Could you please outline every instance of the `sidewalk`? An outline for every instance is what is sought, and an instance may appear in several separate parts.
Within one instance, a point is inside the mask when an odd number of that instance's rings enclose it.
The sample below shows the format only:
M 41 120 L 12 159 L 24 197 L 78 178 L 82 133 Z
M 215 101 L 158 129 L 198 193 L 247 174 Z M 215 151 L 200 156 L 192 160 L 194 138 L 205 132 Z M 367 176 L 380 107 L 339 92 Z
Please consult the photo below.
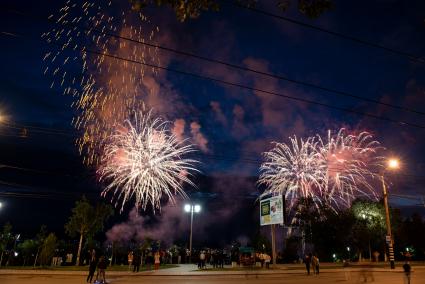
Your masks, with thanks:
M 299 264 L 278 264 L 274 269 L 242 268 L 231 268 L 230 266 L 226 266 L 224 270 L 198 270 L 196 265 L 192 264 L 182 264 L 177 267 L 165 269 L 161 269 L 156 271 L 145 271 L 137 273 L 126 271 L 107 271 L 107 275 L 112 276 L 160 276 L 164 277 L 175 276 L 217 276 L 221 275 L 225 276 L 268 275 L 295 274 L 305 274 L 306 272 L 304 266 Z M 71 275 L 80 276 L 87 275 L 88 271 L 83 270 L 79 271 L 41 270 L 43 269 L 32 270 L 6 269 L 0 269 L 0 275 Z M 360 271 L 364 268 L 356 264 L 346 268 L 333 263 L 325 263 L 321 265 L 321 274 L 334 273 L 348 271 Z M 394 270 L 382 267 L 376 267 L 372 268 L 372 271 L 377 272 L 383 272 L 402 273 L 402 267 L 399 263 Z M 413 265 L 413 270 L 425 270 L 425 266 L 423 265 L 417 266 Z

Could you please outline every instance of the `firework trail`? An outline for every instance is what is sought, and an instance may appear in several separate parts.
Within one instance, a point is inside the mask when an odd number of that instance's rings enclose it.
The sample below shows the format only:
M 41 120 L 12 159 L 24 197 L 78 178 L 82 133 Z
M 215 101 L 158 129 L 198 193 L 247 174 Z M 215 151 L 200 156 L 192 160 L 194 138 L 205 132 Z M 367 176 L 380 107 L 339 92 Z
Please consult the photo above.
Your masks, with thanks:
M 382 168 L 382 161 L 385 159 L 377 154 L 382 148 L 378 141 L 373 140 L 373 136 L 366 131 L 356 135 L 346 135 L 345 130 L 341 129 L 335 134 L 328 130 L 327 140 L 317 135 L 306 140 L 298 140 L 295 136 L 291 138 L 289 145 L 284 143 L 275 143 L 275 147 L 270 151 L 263 154 L 265 162 L 261 165 L 259 183 L 266 186 L 265 194 L 284 194 L 288 204 L 289 212 L 302 199 L 310 199 L 318 210 L 323 205 L 336 211 L 341 208 L 349 207 L 354 199 L 361 196 L 371 199 L 376 199 L 377 195 L 371 182 L 377 175 L 377 171 Z
M 174 203 L 174 195 L 186 196 L 182 186 L 186 183 L 195 186 L 190 179 L 192 173 L 197 171 L 194 166 L 198 161 L 183 157 L 195 150 L 186 140 L 180 141 L 168 129 L 168 123 L 159 118 L 153 119 L 150 112 L 136 112 L 133 121 L 127 120 L 125 124 L 117 127 L 115 133 L 105 140 L 105 145 L 98 172 L 101 181 L 108 184 L 101 195 L 105 196 L 112 191 L 116 206 L 121 202 L 121 211 L 129 200 L 135 197 L 136 201 L 136 207 L 146 209 L 146 205 L 151 205 L 154 210 L 161 208 L 161 200 L 164 194 Z
M 148 47 L 142 44 L 111 36 L 113 34 L 143 42 L 147 39 L 153 40 L 159 28 L 152 26 L 146 17 L 131 10 L 129 2 L 120 1 L 113 4 L 109 1 L 68 1 L 59 11 L 56 15 L 49 16 L 54 28 L 41 36 L 48 42 L 61 47 L 47 53 L 44 57 L 46 64 L 44 73 L 52 78 L 51 88 L 59 88 L 67 95 L 74 97 L 72 105 L 77 111 L 72 123 L 81 134 L 76 141 L 79 151 L 83 155 L 85 164 L 95 165 L 99 162 L 98 157 L 103 150 L 102 141 L 113 133 L 113 126 L 123 121 L 130 116 L 133 111 L 142 109 L 143 102 L 152 90 L 148 86 L 146 80 L 150 80 L 158 71 L 154 69 L 105 56 L 104 54 L 111 54 L 131 60 L 147 63 L 159 64 L 157 49 Z M 86 50 L 91 50 L 101 54 L 90 53 Z M 138 25 L 133 27 L 132 22 Z

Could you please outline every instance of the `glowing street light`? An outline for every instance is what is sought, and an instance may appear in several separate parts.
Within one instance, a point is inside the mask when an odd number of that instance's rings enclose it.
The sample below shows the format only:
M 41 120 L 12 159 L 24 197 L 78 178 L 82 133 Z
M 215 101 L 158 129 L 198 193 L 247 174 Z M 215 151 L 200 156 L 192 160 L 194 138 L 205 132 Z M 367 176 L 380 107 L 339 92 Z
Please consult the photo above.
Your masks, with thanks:
M 389 169 L 398 169 L 400 167 L 399 160 L 394 158 L 392 158 L 388 160 L 388 164 L 387 164 Z
M 191 261 L 192 253 L 192 241 L 193 223 L 193 213 L 199 213 L 201 210 L 201 206 L 197 204 L 186 204 L 184 207 L 185 212 L 190 213 L 191 213 L 190 233 L 190 237 L 189 252 L 189 261 Z

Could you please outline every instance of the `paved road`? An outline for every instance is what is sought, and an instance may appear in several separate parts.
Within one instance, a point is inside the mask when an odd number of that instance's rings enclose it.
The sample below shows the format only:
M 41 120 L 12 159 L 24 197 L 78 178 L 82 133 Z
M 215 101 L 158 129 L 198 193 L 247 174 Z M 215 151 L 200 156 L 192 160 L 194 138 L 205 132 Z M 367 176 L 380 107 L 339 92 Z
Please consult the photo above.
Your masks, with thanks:
M 115 284 L 153 284 L 200 284 L 234 284 L 238 283 L 257 284 L 270 284 L 279 283 L 297 284 L 312 283 L 316 284 L 323 283 L 337 283 L 344 284 L 365 283 L 360 277 L 362 273 L 356 272 L 351 272 L 351 279 L 347 280 L 344 272 L 333 272 L 325 273 L 325 272 L 317 276 L 309 276 L 299 273 L 268 275 L 263 275 L 259 276 L 253 275 L 226 275 L 228 276 L 218 275 L 190 276 L 151 276 L 133 275 L 112 276 L 107 279 L 108 283 Z M 0 284 L 71 284 L 85 283 L 85 278 L 81 276 L 73 275 L 0 275 Z M 404 283 L 403 278 L 403 274 L 399 272 L 373 272 L 374 283 L 379 284 L 399 284 Z M 425 284 L 425 271 L 416 271 L 412 276 L 411 284 Z M 372 279 L 369 278 L 367 282 L 370 283 Z

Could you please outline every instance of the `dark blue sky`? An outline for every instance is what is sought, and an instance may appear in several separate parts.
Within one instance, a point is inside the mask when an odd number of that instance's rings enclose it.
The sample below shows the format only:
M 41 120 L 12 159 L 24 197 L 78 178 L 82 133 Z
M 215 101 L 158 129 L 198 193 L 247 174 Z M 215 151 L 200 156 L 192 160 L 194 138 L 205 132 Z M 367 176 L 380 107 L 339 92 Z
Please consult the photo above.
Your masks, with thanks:
M 425 112 L 425 63 L 418 63 L 387 51 L 357 43 L 231 6 L 223 6 L 219 13 L 209 12 L 202 14 L 200 18 L 182 23 L 178 22 L 170 10 L 154 8 L 146 12 L 152 24 L 159 27 L 158 44 L 319 85 L 364 97 Z M 157 80 L 160 87 L 156 109 L 170 120 L 184 119 L 186 123 L 185 135 L 191 136 L 189 124 L 195 122 L 201 126 L 200 132 L 206 140 L 207 156 L 201 158 L 203 173 L 207 175 L 227 175 L 252 176 L 258 173 L 258 164 L 245 161 L 261 159 L 260 153 L 269 149 L 271 141 L 284 141 L 293 134 L 307 136 L 341 128 L 370 131 L 389 151 L 403 160 L 403 172 L 414 176 L 394 178 L 392 182 L 398 194 L 425 195 L 424 186 L 425 153 L 423 146 L 425 130 L 379 120 L 239 89 L 164 71 Z M 74 137 L 79 134 L 70 125 L 75 112 L 70 106 L 72 98 L 62 95 L 59 89 L 50 89 L 51 78 L 43 75 L 43 57 L 50 47 L 39 38 L 41 34 L 51 29 L 48 23 L 30 17 L 10 13 L 2 9 L 0 21 L 1 31 L 25 35 L 25 39 L 1 35 L 0 110 L 11 123 L 53 129 L 60 134 L 43 133 L 27 127 L 26 138 L 18 137 L 23 129 L 0 128 L 1 163 L 46 172 L 40 173 L 0 168 L 2 180 L 27 186 L 29 190 L 46 189 L 63 192 L 99 192 L 92 171 L 83 166 L 74 144 Z M 359 3 L 359 1 L 336 1 L 334 9 L 311 21 L 293 9 L 283 15 L 357 38 L 421 56 L 425 55 L 425 2 L 420 0 L 413 1 L 378 0 Z M 392 109 L 310 88 L 284 82 L 165 52 L 159 50 L 158 55 L 164 65 L 279 93 L 425 126 L 425 116 Z M 42 19 L 54 13 L 63 5 L 62 1 L 3 1 L 2 5 Z M 244 195 L 256 188 L 252 183 L 248 189 L 241 183 L 231 189 L 234 195 Z M 279 13 L 268 1 L 259 8 Z M 13 188 L 4 186 L 3 191 L 17 191 L 26 190 L 19 186 Z M 17 208 L 24 198 L 16 198 L 9 203 Z M 416 200 L 407 201 L 399 199 L 396 204 L 418 204 Z M 57 205 L 57 210 L 70 205 L 68 201 Z M 43 208 L 36 206 L 34 210 L 41 211 L 40 216 L 44 216 Z M 61 188 L 65 177 L 68 183 Z M 5 215 L 1 214 L 0 221 L 5 220 Z M 81 66 L 73 66 L 75 72 Z

